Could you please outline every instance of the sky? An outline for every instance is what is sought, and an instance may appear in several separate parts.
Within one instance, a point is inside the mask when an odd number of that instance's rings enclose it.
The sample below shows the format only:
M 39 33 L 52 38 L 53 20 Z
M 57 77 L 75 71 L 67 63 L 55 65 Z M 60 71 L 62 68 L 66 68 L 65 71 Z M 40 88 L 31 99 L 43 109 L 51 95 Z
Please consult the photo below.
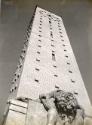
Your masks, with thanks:
M 7 99 L 9 95 L 10 85 L 12 79 L 14 75 L 14 71 L 15 71 L 23 44 L 25 40 L 26 29 L 34 11 L 35 6 L 37 5 L 62 17 L 69 39 L 75 55 L 76 59 L 86 87 L 88 93 L 91 101 L 92 103 L 92 82 L 92 32 L 92 4 L 91 0 L 3 0 L 2 3 L 1 9 L 0 24 L 0 119 L 1 121 L 2 117 Z

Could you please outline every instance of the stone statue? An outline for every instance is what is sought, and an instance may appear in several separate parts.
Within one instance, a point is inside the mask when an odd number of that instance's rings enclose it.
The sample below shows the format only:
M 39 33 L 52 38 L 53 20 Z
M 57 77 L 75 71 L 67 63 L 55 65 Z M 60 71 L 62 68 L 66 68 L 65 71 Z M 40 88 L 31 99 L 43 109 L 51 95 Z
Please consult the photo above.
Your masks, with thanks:
M 83 120 L 87 117 L 91 117 L 90 116 L 86 116 L 84 109 L 79 105 L 77 100 L 73 93 L 69 92 L 66 92 L 62 90 L 59 89 L 57 90 L 47 94 L 43 94 L 39 96 L 39 98 L 41 102 L 44 106 L 44 107 L 47 111 L 48 112 L 47 115 L 47 125 L 56 125 L 58 116 L 61 120 L 61 125 L 92 125 L 92 121 L 91 124 L 88 124 L 88 122 L 86 123 L 83 122 L 86 120 Z
M 76 95 L 71 92 L 66 92 L 62 90 L 58 89 L 56 90 L 46 94 L 43 94 L 39 95 L 39 99 L 36 100 L 35 103 L 36 101 L 42 103 L 44 107 L 47 112 L 47 124 L 45 125 L 58 125 L 57 123 L 59 119 L 60 123 L 59 125 L 92 125 L 92 116 L 88 116 L 86 115 L 84 110 L 82 106 L 80 106 L 78 102 L 76 97 L 74 96 Z M 28 99 L 26 98 L 19 98 L 17 99 L 24 102 L 28 102 Z

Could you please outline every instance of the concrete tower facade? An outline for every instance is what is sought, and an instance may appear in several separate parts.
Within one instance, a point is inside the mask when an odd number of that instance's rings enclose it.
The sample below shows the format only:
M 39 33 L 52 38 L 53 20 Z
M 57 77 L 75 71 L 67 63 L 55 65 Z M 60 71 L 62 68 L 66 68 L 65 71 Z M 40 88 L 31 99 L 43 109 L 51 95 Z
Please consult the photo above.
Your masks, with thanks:
M 6 125 L 28 125 L 31 123 L 30 122 L 34 125 L 38 123 L 43 125 L 46 121 L 46 111 L 44 111 L 43 106 L 35 101 L 39 98 L 39 94 L 45 93 L 49 93 L 49 92 L 54 90 L 57 88 L 59 88 L 63 90 L 73 92 L 76 96 L 80 105 L 84 108 L 86 113 L 89 115 L 91 114 L 91 104 L 80 73 L 76 60 L 67 35 L 63 22 L 62 18 L 52 13 L 38 7 L 36 7 L 35 11 L 27 31 L 27 38 L 24 44 L 24 48 L 22 49 L 18 65 L 12 82 L 11 83 L 10 95 L 7 103 L 6 110 L 4 116 L 4 120 L 3 124 Z M 41 116 L 40 117 L 40 118 L 34 122 L 33 123 L 32 118 L 31 116 L 35 113 L 34 112 Z M 39 122 L 41 118 L 43 119 L 41 123 Z

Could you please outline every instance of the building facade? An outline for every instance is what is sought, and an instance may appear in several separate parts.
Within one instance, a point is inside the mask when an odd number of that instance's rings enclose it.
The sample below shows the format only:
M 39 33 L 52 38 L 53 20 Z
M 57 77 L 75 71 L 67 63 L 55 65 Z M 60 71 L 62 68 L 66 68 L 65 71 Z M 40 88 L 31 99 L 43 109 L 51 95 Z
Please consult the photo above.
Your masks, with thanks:
M 3 124 L 6 125 L 29 125 L 31 121 L 32 125 L 40 124 L 42 125 L 46 124 L 46 112 L 43 107 L 43 105 L 38 102 L 39 95 L 43 93 L 48 93 L 59 88 L 62 90 L 67 91 L 74 93 L 79 103 L 85 110 L 86 114 L 91 115 L 91 104 L 85 87 L 74 55 L 71 47 L 70 42 L 65 29 L 62 18 L 52 13 L 38 7 L 36 7 L 35 11 L 28 27 L 27 32 L 27 37 L 22 50 L 14 77 L 11 83 L 10 95 L 8 99 L 6 109 L 4 115 L 4 119 Z M 34 115 L 34 111 L 39 117 L 38 119 L 34 121 L 32 116 Z

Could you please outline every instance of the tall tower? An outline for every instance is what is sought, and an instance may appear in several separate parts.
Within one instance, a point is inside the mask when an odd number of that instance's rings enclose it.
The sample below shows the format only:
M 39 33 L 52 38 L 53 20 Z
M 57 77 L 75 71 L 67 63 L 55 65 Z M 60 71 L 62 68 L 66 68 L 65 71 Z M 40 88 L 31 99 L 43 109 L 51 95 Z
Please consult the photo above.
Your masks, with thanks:
M 91 106 L 89 98 L 86 90 L 75 58 L 64 26 L 62 18 L 52 13 L 38 7 L 36 7 L 34 14 L 30 22 L 27 32 L 27 38 L 24 44 L 24 48 L 22 49 L 21 53 L 17 67 L 17 69 L 14 75 L 13 81 L 11 83 L 10 95 L 8 100 L 7 103 L 6 110 L 4 116 L 4 120 L 3 124 L 6 125 L 30 125 L 30 123 L 34 125 L 37 123 L 44 125 L 46 121 L 46 112 L 43 108 L 42 104 L 41 104 L 36 100 L 39 98 L 39 94 L 45 93 L 49 93 L 57 88 L 59 88 L 65 91 L 69 91 L 74 93 L 80 105 L 84 108 L 86 113 L 89 115 L 91 114 Z M 36 120 L 38 121 L 33 122 L 32 115 L 33 117 L 34 111 L 40 118 Z M 39 121 L 41 120 L 42 122 Z

